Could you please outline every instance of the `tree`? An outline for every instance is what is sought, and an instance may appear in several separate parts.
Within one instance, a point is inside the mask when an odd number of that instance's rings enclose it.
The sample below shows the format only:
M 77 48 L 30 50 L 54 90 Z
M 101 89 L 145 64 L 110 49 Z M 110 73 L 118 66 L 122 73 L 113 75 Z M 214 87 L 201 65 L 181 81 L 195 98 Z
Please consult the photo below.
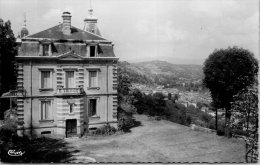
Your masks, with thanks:
M 121 67 L 118 67 L 118 89 L 117 87 L 118 93 L 118 99 L 119 105 L 124 99 L 124 97 L 129 95 L 131 84 L 129 78 L 129 76 L 122 71 Z
M 11 89 L 15 89 L 16 87 L 16 73 L 15 56 L 17 55 L 16 42 L 13 32 L 11 28 L 11 21 L 4 22 L 6 23 L 0 25 L 0 96 L 5 92 L 7 92 Z M 0 110 L 1 108 L 0 116 L 3 117 L 3 110 L 7 109 L 8 107 L 9 102 L 4 100 L 1 100 L 1 105 Z
M 128 75 L 127 75 L 122 71 L 120 67 L 118 69 L 118 103 L 119 105 L 117 111 L 118 109 L 118 115 L 117 113 L 118 121 L 118 129 L 121 130 L 125 131 L 131 127 L 134 123 L 132 115 L 136 112 L 136 108 L 132 105 L 133 103 L 133 97 L 130 89 L 131 85 Z
M 255 82 L 258 70 L 258 63 L 253 54 L 247 50 L 242 48 L 235 47 L 229 48 L 216 50 L 211 54 L 209 56 L 204 63 L 203 71 L 205 76 L 204 77 L 203 82 L 208 89 L 210 90 L 213 101 L 216 108 L 225 108 L 226 112 L 226 135 L 229 136 L 230 132 L 229 126 L 229 122 L 231 114 L 230 110 L 231 108 L 231 103 L 233 100 L 233 96 L 243 89 L 244 89 L 251 85 Z
M 245 156 L 246 162 L 257 162 L 258 158 L 258 91 L 256 86 L 252 88 L 245 89 L 241 91 L 235 96 L 234 97 L 234 101 L 231 105 L 232 111 L 231 125 L 233 130 L 232 129 L 232 134 L 234 134 L 234 136 L 241 136 L 245 139 L 246 143 L 246 154 Z

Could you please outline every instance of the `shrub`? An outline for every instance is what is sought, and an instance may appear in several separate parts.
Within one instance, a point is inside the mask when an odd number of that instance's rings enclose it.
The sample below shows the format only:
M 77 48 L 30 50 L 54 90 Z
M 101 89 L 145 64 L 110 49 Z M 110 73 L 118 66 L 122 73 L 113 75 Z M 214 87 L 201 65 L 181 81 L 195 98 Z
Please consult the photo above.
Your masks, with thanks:
M 202 127 L 206 127 L 207 125 L 204 121 L 200 120 L 196 120 L 195 119 L 194 124 Z
M 133 122 L 133 117 L 131 111 L 129 113 L 127 110 L 123 109 L 125 107 L 123 106 L 119 106 L 118 109 L 118 130 L 122 130 L 124 131 L 131 127 L 131 125 L 132 127 L 134 123 Z
M 116 131 L 116 130 L 112 125 L 111 127 L 108 123 L 107 125 L 103 125 L 102 127 L 97 128 L 97 130 L 95 132 L 96 135 L 111 135 L 115 133 Z
M 206 123 L 209 124 L 212 118 L 208 113 L 202 112 L 201 112 L 199 116 L 200 119 Z
M 232 134 L 235 135 L 247 136 L 247 132 L 243 130 L 239 129 L 234 129 L 233 131 L 232 129 Z
M 223 121 L 218 121 L 218 126 L 217 135 L 222 136 L 226 135 L 225 134 L 225 122 Z
M 14 136 L 17 136 L 17 124 L 15 120 L 7 119 L 9 120 L 4 121 L 4 123 L 0 128 L 0 140 L 7 141 L 11 140 Z
M 186 123 L 188 125 L 190 125 L 192 121 L 192 120 L 191 116 L 187 116 Z
M 210 120 L 209 124 L 209 128 L 212 129 L 214 129 L 215 131 L 216 127 L 215 119 L 211 119 L 213 120 Z

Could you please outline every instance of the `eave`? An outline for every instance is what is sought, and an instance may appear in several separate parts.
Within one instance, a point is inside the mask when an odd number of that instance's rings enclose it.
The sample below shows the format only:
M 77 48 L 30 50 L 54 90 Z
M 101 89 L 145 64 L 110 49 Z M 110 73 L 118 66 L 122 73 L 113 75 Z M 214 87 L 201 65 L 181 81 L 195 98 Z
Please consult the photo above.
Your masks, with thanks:
M 110 60 L 114 60 L 118 61 L 120 59 L 117 57 L 83 57 L 80 59 L 61 59 L 57 56 L 15 56 L 16 60 L 52 60 L 65 61 L 69 60 L 72 61 L 97 61 Z
M 53 42 L 57 42 L 64 43 L 66 42 L 71 43 L 96 43 L 112 44 L 112 41 L 104 40 L 83 40 L 67 39 L 61 39 L 45 38 L 31 38 L 25 37 L 27 38 L 22 38 L 21 41 L 36 41 L 49 40 Z

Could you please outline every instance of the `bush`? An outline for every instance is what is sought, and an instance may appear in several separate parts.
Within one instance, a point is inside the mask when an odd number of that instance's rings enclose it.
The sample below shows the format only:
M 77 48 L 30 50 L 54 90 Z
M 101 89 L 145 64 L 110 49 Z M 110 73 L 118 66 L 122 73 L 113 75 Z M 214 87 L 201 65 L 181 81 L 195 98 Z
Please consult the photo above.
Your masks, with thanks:
M 17 136 L 17 124 L 15 120 L 7 119 L 9 120 L 4 121 L 4 123 L 0 128 L 0 140 L 4 141 L 6 142 L 10 140 L 15 136 Z
M 94 134 L 99 135 L 111 135 L 115 133 L 116 131 L 116 130 L 112 125 L 111 127 L 108 123 L 107 125 L 103 125 L 102 127 L 97 128 L 97 129 Z
M 186 123 L 188 125 L 190 125 L 192 121 L 192 120 L 191 116 L 187 116 Z
M 134 125 L 133 121 L 133 117 L 131 111 L 130 112 L 126 110 L 128 109 L 124 109 L 123 110 L 124 106 L 119 106 L 118 109 L 118 130 L 122 130 L 124 131 L 128 129 L 129 128 Z
M 208 113 L 202 112 L 199 114 L 199 118 L 206 123 L 209 124 L 212 118 Z
M 234 129 L 233 131 L 232 129 L 232 134 L 235 135 L 247 136 L 247 132 L 240 129 Z
M 218 126 L 217 135 L 222 136 L 226 135 L 225 134 L 225 122 L 223 121 L 218 121 Z
M 212 119 L 211 121 L 210 119 L 209 126 L 210 129 L 214 129 L 215 131 L 216 127 L 216 124 L 215 119 Z

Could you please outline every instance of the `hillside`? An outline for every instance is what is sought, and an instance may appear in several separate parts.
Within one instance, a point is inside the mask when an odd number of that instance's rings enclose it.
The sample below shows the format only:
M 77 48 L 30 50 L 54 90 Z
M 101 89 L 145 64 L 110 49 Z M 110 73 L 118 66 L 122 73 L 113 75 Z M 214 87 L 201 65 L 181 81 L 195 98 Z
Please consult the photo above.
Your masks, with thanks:
M 160 85 L 170 84 L 179 82 L 186 82 L 199 81 L 203 78 L 202 67 L 201 65 L 191 65 L 173 64 L 163 61 L 148 61 L 146 62 L 131 63 L 125 62 L 119 62 L 119 66 L 122 70 L 124 72 L 129 75 L 130 81 L 134 83 L 147 84 L 151 84 L 151 85 L 155 84 Z

